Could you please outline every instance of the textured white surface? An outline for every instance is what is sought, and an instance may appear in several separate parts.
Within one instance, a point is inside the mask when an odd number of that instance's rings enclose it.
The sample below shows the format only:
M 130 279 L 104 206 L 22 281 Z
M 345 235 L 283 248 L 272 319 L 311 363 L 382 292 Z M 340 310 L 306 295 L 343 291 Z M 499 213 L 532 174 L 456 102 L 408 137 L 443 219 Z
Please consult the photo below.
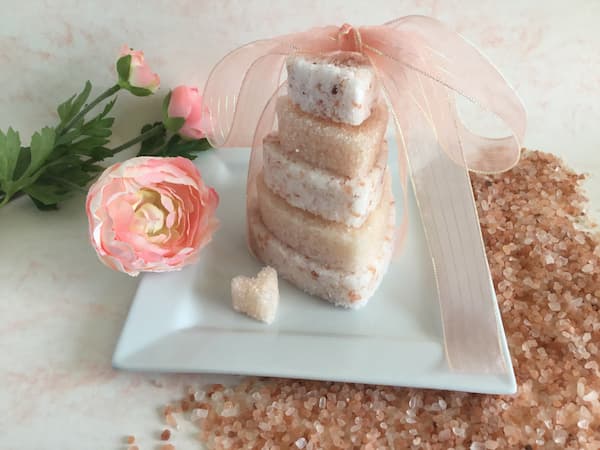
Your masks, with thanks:
M 379 88 L 372 69 L 364 63 L 352 64 L 343 64 L 333 61 L 341 54 L 336 52 L 330 58 L 298 56 L 289 57 L 286 65 L 287 69 L 288 92 L 291 99 L 296 104 L 305 112 L 354 126 L 359 125 L 370 116 L 373 104 L 379 97 Z
M 85 79 L 91 79 L 99 90 L 114 83 L 113 57 L 123 43 L 142 49 L 163 81 L 162 96 L 168 88 L 183 83 L 202 85 L 212 65 L 231 48 L 253 40 L 330 23 L 378 24 L 404 14 L 428 14 L 442 19 L 484 51 L 516 88 L 528 109 L 529 123 L 525 145 L 560 154 L 573 168 L 596 175 L 588 184 L 592 211 L 599 217 L 600 199 L 600 126 L 600 32 L 597 25 L 600 3 L 594 0 L 561 1 L 509 0 L 499 5 L 495 0 L 382 0 L 280 1 L 147 1 L 143 3 L 128 1 L 84 2 L 73 0 L 58 0 L 54 2 L 0 0 L 0 86 L 0 127 L 14 126 L 26 135 L 55 119 L 55 105 L 79 89 Z M 110 271 L 99 263 L 88 243 L 82 196 L 67 202 L 59 213 L 39 213 L 22 199 L 0 211 L 0 448 L 30 450 L 43 448 L 84 449 L 121 449 L 124 434 L 136 434 L 142 449 L 155 448 L 158 443 L 156 432 L 162 428 L 156 407 L 180 394 L 187 384 L 231 380 L 225 377 L 135 374 L 112 370 L 109 362 L 138 281 Z M 121 94 L 117 107 L 118 117 L 128 117 L 116 125 L 115 145 L 131 137 L 143 123 L 160 118 L 160 96 L 142 100 Z M 191 433 L 184 430 L 174 436 L 179 448 L 191 448 Z
M 327 220 L 334 221 L 353 227 L 360 227 L 368 217 L 369 213 L 377 206 L 381 197 L 387 163 L 387 142 L 383 144 L 378 161 L 372 170 L 365 177 L 349 178 L 339 176 L 325 170 L 316 168 L 306 163 L 292 159 L 282 151 L 277 139 L 267 138 L 264 143 L 263 148 L 264 167 L 263 172 L 266 185 L 275 193 L 287 201 L 290 205 L 310 212 Z
M 272 267 L 265 267 L 258 273 L 256 277 L 235 276 L 231 282 L 231 291 L 233 308 L 237 311 L 244 313 L 258 320 L 271 324 L 275 318 L 279 301 L 279 297 L 277 273 Z

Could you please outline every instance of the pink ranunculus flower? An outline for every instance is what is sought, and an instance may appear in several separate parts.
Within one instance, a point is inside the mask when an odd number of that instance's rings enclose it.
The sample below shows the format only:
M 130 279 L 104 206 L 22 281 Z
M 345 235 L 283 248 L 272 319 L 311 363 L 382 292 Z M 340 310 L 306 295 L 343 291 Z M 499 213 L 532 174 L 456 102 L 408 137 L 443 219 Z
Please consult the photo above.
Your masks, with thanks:
M 119 77 L 119 85 L 123 88 L 130 91 L 135 95 L 144 96 L 154 93 L 160 87 L 160 78 L 157 74 L 153 72 L 145 61 L 143 52 L 130 49 L 126 44 L 121 49 L 117 64 L 117 70 Z
M 101 261 L 111 268 L 134 276 L 143 271 L 158 272 L 177 270 L 197 259 L 200 249 L 209 242 L 219 223 L 214 214 L 220 200 L 215 190 L 205 185 L 196 167 L 187 158 L 137 157 L 107 168 L 89 190 L 86 203 L 91 242 Z
M 166 110 L 166 116 L 165 125 L 173 131 L 178 133 L 181 136 L 188 139 L 200 139 L 205 137 L 208 117 L 208 111 L 203 106 L 202 97 L 197 88 L 182 85 L 177 87 L 169 94 L 168 103 Z M 175 122 L 175 126 L 170 126 L 169 121 Z M 177 119 L 183 119 L 183 122 L 177 123 Z

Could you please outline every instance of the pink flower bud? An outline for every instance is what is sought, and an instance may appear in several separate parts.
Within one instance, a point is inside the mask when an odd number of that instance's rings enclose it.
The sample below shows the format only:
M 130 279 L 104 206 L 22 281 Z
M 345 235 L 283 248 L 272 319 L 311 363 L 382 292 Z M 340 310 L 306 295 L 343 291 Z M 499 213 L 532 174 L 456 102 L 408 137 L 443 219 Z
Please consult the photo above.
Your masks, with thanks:
M 117 61 L 117 70 L 119 77 L 119 83 L 123 88 L 128 90 L 135 95 L 144 96 L 154 93 L 160 87 L 160 79 L 158 75 L 152 72 L 150 68 L 144 59 L 144 55 L 142 51 L 135 51 L 124 45 L 121 50 L 119 59 Z
M 182 85 L 175 88 L 170 94 L 166 111 L 167 118 L 165 125 L 173 131 L 178 132 L 180 136 L 190 139 L 200 139 L 204 137 L 208 118 L 208 111 L 203 106 L 202 101 L 202 97 L 197 88 Z M 179 121 L 176 119 L 183 119 L 183 122 Z

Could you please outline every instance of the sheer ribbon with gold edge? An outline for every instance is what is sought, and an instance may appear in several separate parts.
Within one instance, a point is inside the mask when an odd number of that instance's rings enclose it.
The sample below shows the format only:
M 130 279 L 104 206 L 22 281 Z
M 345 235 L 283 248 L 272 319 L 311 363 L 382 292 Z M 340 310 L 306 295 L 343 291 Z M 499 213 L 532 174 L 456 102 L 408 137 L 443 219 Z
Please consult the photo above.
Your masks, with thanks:
M 502 355 L 500 331 L 495 318 L 493 289 L 467 170 L 492 173 L 508 170 L 518 162 L 526 124 L 525 110 L 515 92 L 487 59 L 459 35 L 432 18 L 421 16 L 407 16 L 382 25 L 356 28 L 346 24 L 341 27 L 329 26 L 251 43 L 229 53 L 212 70 L 204 89 L 204 103 L 210 113 L 208 138 L 214 147 L 252 147 L 248 176 L 247 209 L 252 212 L 256 204 L 255 178 L 262 166 L 262 140 L 272 130 L 275 119 L 275 99 L 285 88 L 281 81 L 286 57 L 293 53 L 321 54 L 339 50 L 360 52 L 368 58 L 375 69 L 389 103 L 396 130 L 401 182 L 405 198 L 403 214 L 396 241 L 401 244 L 407 234 L 406 189 L 408 166 L 433 262 L 441 308 L 446 355 L 450 368 L 463 372 L 503 373 L 507 371 Z M 460 95 L 503 121 L 512 135 L 502 138 L 487 138 L 471 133 L 457 116 L 454 95 Z

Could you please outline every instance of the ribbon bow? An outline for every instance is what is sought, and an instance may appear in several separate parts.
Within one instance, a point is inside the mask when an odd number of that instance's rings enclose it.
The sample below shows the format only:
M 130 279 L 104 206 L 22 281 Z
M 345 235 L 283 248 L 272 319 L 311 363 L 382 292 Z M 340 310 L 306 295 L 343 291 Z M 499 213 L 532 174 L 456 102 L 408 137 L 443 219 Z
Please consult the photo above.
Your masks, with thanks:
M 253 147 L 248 173 L 248 208 L 256 203 L 254 179 L 262 164 L 262 140 L 272 129 L 275 117 L 275 100 L 285 87 L 282 74 L 286 58 L 293 53 L 319 54 L 342 50 L 359 52 L 367 57 L 375 70 L 391 108 L 399 153 L 400 179 L 406 201 L 408 165 L 433 263 L 441 308 L 447 361 L 452 369 L 463 371 L 503 372 L 507 370 L 502 357 L 499 329 L 495 316 L 495 297 L 467 170 L 490 173 L 508 170 L 518 162 L 526 124 L 525 110 L 515 92 L 487 59 L 459 35 L 432 18 L 421 16 L 406 16 L 382 25 L 356 28 L 346 24 L 341 27 L 329 26 L 250 43 L 229 53 L 212 70 L 204 89 L 204 102 L 210 113 L 208 139 L 214 147 Z M 500 119 L 511 133 L 502 138 L 487 138 L 472 133 L 458 117 L 455 101 L 456 95 L 461 96 Z M 407 232 L 407 215 L 405 211 L 398 231 L 400 243 Z

